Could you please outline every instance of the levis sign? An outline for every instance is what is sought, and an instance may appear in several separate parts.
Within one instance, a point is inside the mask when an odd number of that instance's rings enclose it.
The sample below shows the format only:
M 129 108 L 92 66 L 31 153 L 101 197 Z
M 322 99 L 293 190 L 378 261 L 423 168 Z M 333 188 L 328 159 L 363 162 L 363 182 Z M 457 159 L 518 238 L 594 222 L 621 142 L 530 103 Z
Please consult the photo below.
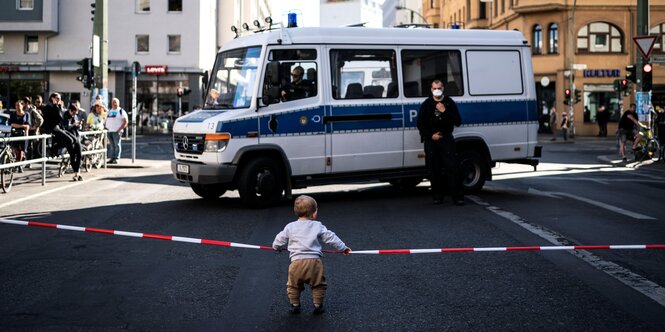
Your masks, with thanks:
M 168 74 L 168 66 L 162 65 L 146 65 L 145 68 L 145 73 L 151 75 L 164 75 Z

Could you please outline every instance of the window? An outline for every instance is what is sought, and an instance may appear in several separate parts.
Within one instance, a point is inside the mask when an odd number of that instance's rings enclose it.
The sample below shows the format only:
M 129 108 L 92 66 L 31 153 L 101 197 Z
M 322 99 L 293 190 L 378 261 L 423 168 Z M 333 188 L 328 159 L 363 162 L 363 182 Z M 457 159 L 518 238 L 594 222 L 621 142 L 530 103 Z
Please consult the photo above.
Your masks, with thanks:
M 394 50 L 379 50 L 337 49 L 330 52 L 333 98 L 338 99 L 364 99 L 387 98 L 395 98 L 398 96 L 397 83 L 397 78 L 396 55 Z
M 486 12 L 487 14 L 487 8 L 486 2 L 481 1 L 479 5 L 479 14 L 478 18 L 481 19 L 486 19 L 487 17 Z
M 661 53 L 665 52 L 665 43 L 663 42 L 664 38 L 663 39 L 665 32 L 665 23 L 656 26 L 650 29 L 650 35 L 655 36 L 657 37 L 656 41 L 653 47 L 653 51 L 656 52 Z
M 168 35 L 168 53 L 180 53 L 181 51 L 181 35 Z
M 182 12 L 182 0 L 169 0 L 168 3 L 168 11 L 171 12 Z
M 211 73 L 208 94 L 206 99 L 205 108 L 220 109 L 245 108 L 249 107 L 253 98 L 254 88 L 258 68 L 259 57 L 261 54 L 261 47 L 250 47 L 226 51 L 218 55 L 215 63 L 215 67 Z
M 459 51 L 438 50 L 404 50 L 402 53 L 402 74 L 404 94 L 405 97 L 426 97 L 430 95 L 430 90 L 431 82 L 435 80 L 443 81 L 444 93 L 449 96 L 459 96 L 464 94 L 464 87 L 462 79 L 461 60 L 461 56 Z
M 470 95 L 517 95 L 522 94 L 524 90 L 523 85 L 521 62 L 520 53 L 517 51 L 466 51 Z
M 33 54 L 38 53 L 39 49 L 38 44 L 38 36 L 34 36 L 30 35 L 25 37 L 25 50 L 24 48 L 25 53 L 29 54 Z
M 150 0 L 136 0 L 136 11 L 139 12 L 150 12 Z
M 139 53 L 148 53 L 149 51 L 149 35 L 136 35 L 136 52 Z
M 33 10 L 34 8 L 34 0 L 17 0 L 18 8 L 18 10 Z
M 559 37 L 558 26 L 556 23 L 551 23 L 548 28 L 548 53 L 553 54 L 558 54 L 558 41 Z
M 0 53 L 4 53 L 4 36 L 2 35 L 0 35 Z
M 532 53 L 535 54 L 542 54 L 542 29 L 541 25 L 537 24 L 533 26 L 533 36 Z
M 318 87 L 318 69 L 316 61 L 318 52 L 314 49 L 275 49 L 270 51 L 269 58 L 270 63 L 264 79 L 264 91 L 263 95 L 267 97 L 271 94 L 279 96 L 279 98 L 274 100 L 264 99 L 267 104 L 272 104 L 281 102 L 285 102 L 317 96 Z M 271 75 L 276 74 L 279 79 L 279 83 L 275 84 L 271 82 Z M 269 68 L 277 64 L 277 73 L 273 73 Z
M 621 53 L 623 50 L 623 40 L 621 31 L 616 27 L 610 24 L 603 22 L 594 22 L 580 28 L 577 35 L 577 51 L 580 53 Z

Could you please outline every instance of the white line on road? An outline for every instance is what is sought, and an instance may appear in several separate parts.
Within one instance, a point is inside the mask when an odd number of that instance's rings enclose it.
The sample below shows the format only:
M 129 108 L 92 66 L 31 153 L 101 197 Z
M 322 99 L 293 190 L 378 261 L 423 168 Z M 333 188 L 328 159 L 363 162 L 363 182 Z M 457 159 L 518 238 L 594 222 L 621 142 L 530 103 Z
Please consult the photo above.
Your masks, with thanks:
M 665 288 L 643 277 L 612 262 L 602 260 L 602 259 L 586 250 L 569 251 L 569 253 L 583 260 L 598 270 L 603 272 L 655 301 L 665 308 Z M 539 225 L 535 225 L 512 213 L 491 205 L 478 197 L 474 196 L 467 196 L 468 198 L 492 212 L 518 225 L 536 235 L 555 245 L 562 246 L 570 245 L 572 242 L 568 240 L 562 235 Z
M 39 197 L 51 194 L 60 191 L 75 187 L 83 184 L 89 182 L 98 180 L 103 177 L 86 179 L 85 181 L 80 181 L 74 182 L 70 184 L 44 191 L 34 194 L 18 198 L 11 201 L 0 204 L 0 209 L 5 207 L 19 203 L 24 201 L 28 201 L 33 199 Z
M 597 201 L 583 197 L 568 193 L 562 192 L 554 192 L 540 191 L 529 187 L 528 192 L 537 195 L 548 195 L 551 197 L 563 196 L 577 200 L 599 207 L 606 209 L 613 212 L 637 219 L 648 220 L 655 220 L 656 218 L 648 216 L 635 212 L 627 210 L 621 208 Z

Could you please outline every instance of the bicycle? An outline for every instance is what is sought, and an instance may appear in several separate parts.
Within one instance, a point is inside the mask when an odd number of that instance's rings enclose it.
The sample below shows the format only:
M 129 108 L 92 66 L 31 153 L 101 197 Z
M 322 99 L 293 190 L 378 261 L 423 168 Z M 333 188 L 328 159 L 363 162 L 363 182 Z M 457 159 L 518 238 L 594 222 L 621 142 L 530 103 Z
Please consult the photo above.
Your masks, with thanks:
M 660 145 L 658 141 L 654 136 L 651 128 L 644 126 L 640 126 L 640 133 L 641 133 L 637 147 L 633 150 L 635 157 L 635 161 L 642 162 L 646 160 L 650 160 L 660 152 Z
M 10 191 L 13 184 L 14 167 L 8 167 L 0 170 L 0 184 L 3 192 L 7 193 Z M 5 165 L 10 164 L 16 162 L 16 157 L 12 147 L 7 141 L 4 141 L 2 147 L 0 151 L 0 165 Z

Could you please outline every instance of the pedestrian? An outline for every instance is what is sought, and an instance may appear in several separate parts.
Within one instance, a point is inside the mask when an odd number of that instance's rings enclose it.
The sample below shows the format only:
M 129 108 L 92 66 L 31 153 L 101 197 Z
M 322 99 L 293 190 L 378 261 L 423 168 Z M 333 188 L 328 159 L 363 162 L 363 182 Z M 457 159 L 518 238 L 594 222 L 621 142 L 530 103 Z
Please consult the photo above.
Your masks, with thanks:
M 625 150 L 625 146 L 629 140 L 633 142 L 632 147 L 633 150 L 637 148 L 641 135 L 638 130 L 634 129 L 643 126 L 639 123 L 636 111 L 636 104 L 631 102 L 630 108 L 623 113 L 619 121 L 618 128 L 618 134 L 620 142 L 619 147 L 619 152 L 623 162 L 627 161 Z
M 77 118 L 83 122 L 85 122 L 86 119 L 87 121 L 88 112 L 84 111 L 86 110 L 81 107 L 81 104 L 79 100 L 72 100 L 71 103 L 75 104 L 78 109 L 77 114 Z
M 550 108 L 550 115 L 549 122 L 550 128 L 552 135 L 551 141 L 556 141 L 557 131 L 557 115 L 555 107 Z
M 109 140 L 108 145 L 108 154 L 111 159 L 107 162 L 113 164 L 117 164 L 121 154 L 121 140 L 122 134 L 128 123 L 128 117 L 126 111 L 120 107 L 119 98 L 113 98 L 111 103 L 112 107 L 108 112 L 106 119 L 106 127 L 108 131 L 107 135 Z
M 317 202 L 311 197 L 302 194 L 294 200 L 294 212 L 298 219 L 288 224 L 275 238 L 272 247 L 279 252 L 286 246 L 290 254 L 291 262 L 288 269 L 287 294 L 290 304 L 290 311 L 295 314 L 300 313 L 300 296 L 304 288 L 304 284 L 308 284 L 311 289 L 315 314 L 324 313 L 323 302 L 327 287 L 322 260 L 321 241 L 332 246 L 347 256 L 351 253 L 351 249 L 331 231 L 326 228 L 321 222 L 317 221 L 318 213 Z
M 55 92 L 49 96 L 49 104 L 43 107 L 42 113 L 44 120 L 42 127 L 42 131 L 46 134 L 53 134 L 53 142 L 51 150 L 53 155 L 57 155 L 57 151 L 62 148 L 66 148 L 70 158 L 70 163 L 75 174 L 73 180 L 76 181 L 82 181 L 83 179 L 80 173 L 80 168 L 82 156 L 82 148 L 78 139 L 71 133 L 63 129 L 62 124 L 63 118 L 62 101 L 59 93 Z
M 86 120 L 86 129 L 93 131 L 97 131 L 105 129 L 105 121 L 107 113 L 106 107 L 104 106 L 102 102 L 96 102 L 93 106 L 93 110 L 88 116 Z
M 568 131 L 569 121 L 568 117 L 567 112 L 563 112 L 562 115 L 562 119 L 560 127 L 560 130 L 564 141 L 567 141 L 568 137 Z
M 599 129 L 598 137 L 606 137 L 607 135 L 607 124 L 609 120 L 609 113 L 604 105 L 600 105 L 598 109 L 598 111 L 596 115 L 596 119 Z
M 69 103 L 68 110 L 63 115 L 63 119 L 61 124 L 64 129 L 71 133 L 80 141 L 80 131 L 82 128 L 82 121 L 78 118 L 79 109 L 75 102 Z
M 26 105 L 26 111 L 30 118 L 30 128 L 28 132 L 28 135 L 32 136 L 40 134 L 40 128 L 44 120 L 41 114 L 41 110 L 37 108 L 37 106 L 33 105 L 30 97 L 28 96 L 21 98 Z M 41 157 L 41 140 L 32 139 L 27 142 L 27 159 L 35 159 Z M 39 103 L 41 107 L 41 96 Z M 25 167 L 30 168 L 30 164 Z
M 10 113 L 8 124 L 11 126 L 11 137 L 24 137 L 28 135 L 30 127 L 30 118 L 27 112 L 25 103 L 22 99 L 15 103 L 15 111 Z M 10 143 L 15 153 L 17 162 L 23 161 L 25 159 L 26 141 L 15 141 Z M 20 165 L 18 168 L 19 173 L 23 172 Z
M 453 133 L 454 127 L 461 126 L 461 118 L 456 104 L 449 96 L 445 96 L 443 85 L 440 80 L 436 80 L 431 83 L 431 91 L 432 95 L 423 102 L 418 113 L 417 125 L 424 147 L 426 158 L 426 163 L 430 170 L 430 179 L 434 205 L 443 203 L 444 192 L 443 177 L 442 172 L 445 172 L 446 184 L 455 205 L 464 205 L 464 199 L 461 173 Z

